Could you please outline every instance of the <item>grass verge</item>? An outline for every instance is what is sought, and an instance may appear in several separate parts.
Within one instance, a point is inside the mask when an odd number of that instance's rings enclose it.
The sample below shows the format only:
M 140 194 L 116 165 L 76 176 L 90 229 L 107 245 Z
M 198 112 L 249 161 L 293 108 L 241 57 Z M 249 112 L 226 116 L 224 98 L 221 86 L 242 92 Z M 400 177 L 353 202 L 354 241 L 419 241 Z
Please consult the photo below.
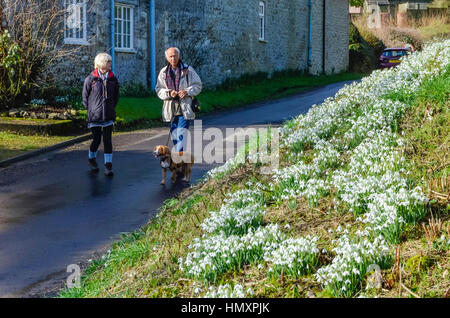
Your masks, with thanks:
M 33 136 L 28 136 L 4 132 L 0 132 L 0 160 L 4 160 L 27 152 L 45 147 L 59 143 L 73 138 L 73 136 L 41 136 L 37 135 Z

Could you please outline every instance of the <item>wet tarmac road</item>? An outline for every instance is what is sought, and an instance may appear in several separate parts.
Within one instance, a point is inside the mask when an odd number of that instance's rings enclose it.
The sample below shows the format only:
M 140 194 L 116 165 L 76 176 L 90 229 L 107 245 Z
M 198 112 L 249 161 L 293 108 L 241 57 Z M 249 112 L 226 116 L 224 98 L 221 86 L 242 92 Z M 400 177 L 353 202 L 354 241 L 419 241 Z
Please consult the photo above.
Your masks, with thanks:
M 166 187 L 160 186 L 161 170 L 157 160 L 153 158 L 151 151 L 155 145 L 167 143 L 167 127 L 117 135 L 113 137 L 114 151 L 113 167 L 116 175 L 112 178 L 107 178 L 102 173 L 92 174 L 88 171 L 86 158 L 89 142 L 84 142 L 66 149 L 49 153 L 0 169 L 0 297 L 13 297 L 52 296 L 56 290 L 62 286 L 69 275 L 66 271 L 68 265 L 84 262 L 119 238 L 121 233 L 134 231 L 156 215 L 161 203 L 183 189 L 182 183 L 172 186 L 168 175 Z M 335 94 L 345 83 L 331 85 L 292 97 L 251 106 L 247 108 L 209 116 L 203 118 L 203 129 L 210 127 L 242 127 L 272 123 L 276 124 L 306 111 L 312 106 Z M 198 181 L 206 172 L 218 164 L 194 164 L 192 183 Z M 101 147 L 98 155 L 99 163 L 103 162 L 103 153 Z

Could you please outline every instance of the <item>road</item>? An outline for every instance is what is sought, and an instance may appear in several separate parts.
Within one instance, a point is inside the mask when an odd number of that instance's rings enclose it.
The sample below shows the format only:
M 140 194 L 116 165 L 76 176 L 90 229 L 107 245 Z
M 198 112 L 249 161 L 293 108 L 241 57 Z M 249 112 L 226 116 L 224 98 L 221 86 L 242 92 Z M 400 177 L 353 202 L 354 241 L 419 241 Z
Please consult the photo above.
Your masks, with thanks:
M 152 156 L 151 151 L 155 145 L 167 143 L 167 127 L 114 135 L 113 139 L 114 151 L 113 167 L 116 175 L 112 178 L 106 178 L 102 173 L 91 174 L 87 165 L 87 152 L 89 141 L 65 149 L 44 154 L 10 166 L 0 170 L 0 297 L 39 297 L 54 296 L 70 274 L 66 270 L 69 264 L 86 264 L 88 260 L 101 255 L 123 233 L 134 231 L 156 215 L 162 202 L 184 189 L 182 184 L 172 185 L 168 175 L 166 186 L 160 186 L 161 171 L 158 161 Z M 326 98 L 334 95 L 346 82 L 331 85 L 279 100 L 255 104 L 248 107 L 202 117 L 203 129 L 210 127 L 245 127 L 255 125 L 277 124 L 298 114 L 306 112 L 313 104 L 319 104 Z M 194 164 L 192 183 L 198 181 L 206 172 L 217 164 Z M 103 155 L 101 147 L 97 158 L 103 163 Z

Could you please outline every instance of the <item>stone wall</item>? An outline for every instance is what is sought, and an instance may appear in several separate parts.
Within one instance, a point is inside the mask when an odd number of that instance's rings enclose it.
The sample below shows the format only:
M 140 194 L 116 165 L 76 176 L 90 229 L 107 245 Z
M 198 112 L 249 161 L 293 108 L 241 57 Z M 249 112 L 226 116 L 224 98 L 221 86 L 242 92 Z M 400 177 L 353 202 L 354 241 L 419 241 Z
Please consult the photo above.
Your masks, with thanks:
M 236 78 L 245 73 L 266 72 L 270 73 L 288 69 L 300 69 L 307 70 L 308 50 L 308 21 L 309 17 L 308 0 L 295 1 L 287 0 L 264 0 L 266 13 L 265 18 L 265 41 L 259 41 L 259 0 L 182 0 L 174 2 L 159 2 L 157 9 L 157 70 L 165 65 L 164 49 L 170 46 L 178 46 L 182 51 L 182 57 L 185 62 L 195 67 L 207 86 L 212 86 L 220 83 L 228 77 Z M 346 70 L 348 66 L 348 0 L 327 0 L 326 15 L 326 57 L 325 70 L 327 74 Z M 322 5 L 324 0 L 313 0 L 312 65 L 309 71 L 315 75 L 323 72 L 323 46 Z
M 347 70 L 349 63 L 349 23 L 348 0 L 326 0 L 326 27 L 325 70 L 325 74 L 339 73 Z
M 184 62 L 194 67 L 200 75 L 206 87 L 213 87 L 228 78 L 235 78 L 247 73 L 264 72 L 270 73 L 288 69 L 300 69 L 319 75 L 324 69 L 327 74 L 346 70 L 348 66 L 348 0 L 313 0 L 312 65 L 308 70 L 308 23 L 309 17 L 308 0 L 265 0 L 265 37 L 263 41 L 259 40 L 259 0 L 177 0 L 177 1 L 156 1 L 156 49 L 157 73 L 167 63 L 164 54 L 165 49 L 174 45 L 181 49 Z M 98 52 L 111 52 L 110 33 L 110 2 L 106 0 L 89 0 L 88 25 L 88 33 L 89 45 L 78 46 L 79 51 L 74 59 L 65 61 L 56 66 L 56 70 L 63 72 L 65 85 L 80 84 L 93 68 L 93 59 Z M 140 82 L 149 86 L 150 59 L 149 52 L 149 13 L 148 0 L 119 0 L 115 2 L 134 6 L 134 50 L 130 52 L 116 52 L 115 72 L 121 83 L 130 82 Z M 325 69 L 323 65 L 323 1 L 326 1 Z
M 75 54 L 71 58 L 61 62 L 53 68 L 56 72 L 55 74 L 63 74 L 63 84 L 66 86 L 72 86 L 81 85 L 85 78 L 94 68 L 94 59 L 97 54 L 101 52 L 105 52 L 111 54 L 110 23 L 110 1 L 104 0 L 88 0 L 87 13 L 87 33 L 88 45 L 66 44 L 66 46 L 76 50 Z M 133 7 L 133 13 L 134 25 L 133 29 L 134 35 L 134 50 L 130 52 L 116 50 L 115 59 L 115 74 L 121 83 L 130 82 L 138 82 L 148 85 L 149 77 L 149 67 L 150 63 L 149 59 L 148 38 L 149 27 L 148 22 L 148 8 L 147 1 L 141 0 L 120 0 L 115 3 L 129 5 Z
M 158 70 L 164 65 L 164 48 L 174 45 L 181 48 L 184 61 L 195 67 L 208 86 L 219 84 L 228 77 L 234 78 L 246 73 L 265 72 L 269 73 L 286 69 L 297 69 L 306 67 L 307 51 L 306 34 L 307 22 L 307 1 L 269 0 L 265 1 L 265 41 L 259 41 L 259 1 L 255 0 L 246 1 L 234 0 L 184 0 L 186 13 L 176 13 L 176 6 L 171 3 L 165 3 L 158 6 L 157 23 Z M 200 36 L 194 36 L 197 46 L 181 41 L 176 37 L 183 25 L 192 25 L 191 20 L 195 21 L 194 30 Z M 192 8 L 202 9 L 188 11 Z
M 348 69 L 349 57 L 349 53 L 348 49 L 349 43 L 349 19 L 348 0 L 315 0 L 313 1 L 312 34 L 312 64 L 309 72 L 316 75 L 323 73 L 329 74 L 342 72 Z M 325 27 L 323 23 L 324 7 L 324 1 L 325 1 Z M 325 37 L 324 34 L 324 26 L 325 28 Z
M 143 83 L 145 85 L 149 84 L 150 57 L 149 53 L 149 14 L 148 1 L 142 0 L 116 0 L 116 3 L 129 4 L 134 4 L 134 44 L 134 50 L 131 52 L 122 52 L 116 49 L 115 70 L 120 83 L 129 82 Z

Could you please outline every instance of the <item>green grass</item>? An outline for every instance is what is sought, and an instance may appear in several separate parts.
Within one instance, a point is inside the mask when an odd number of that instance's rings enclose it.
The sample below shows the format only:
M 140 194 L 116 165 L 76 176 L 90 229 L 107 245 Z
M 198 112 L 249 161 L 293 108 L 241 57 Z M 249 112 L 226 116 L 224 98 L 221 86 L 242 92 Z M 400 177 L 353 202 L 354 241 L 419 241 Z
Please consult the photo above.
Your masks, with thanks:
M 55 124 L 64 123 L 70 122 L 70 120 L 61 120 L 41 119 L 24 118 L 8 117 L 0 117 L 0 121 L 7 122 L 22 122 L 33 125 L 51 124 Z
M 62 142 L 73 138 L 73 136 L 49 136 L 51 137 L 37 135 L 33 136 L 27 136 L 16 134 L 4 132 L 0 132 L 0 160 L 4 160 L 24 153 L 29 151 L 34 150 Z
M 450 160 L 447 155 L 450 151 L 450 88 L 450 67 L 444 76 L 425 82 L 413 101 L 415 105 L 401 124 L 408 141 L 410 153 L 410 159 L 415 167 L 411 171 L 416 179 L 428 179 L 445 178 L 450 175 Z
M 157 119 L 161 118 L 161 113 L 162 101 L 155 97 L 140 98 L 130 97 L 121 97 L 116 109 L 117 117 L 122 120 L 126 123 L 128 123 L 143 119 Z

